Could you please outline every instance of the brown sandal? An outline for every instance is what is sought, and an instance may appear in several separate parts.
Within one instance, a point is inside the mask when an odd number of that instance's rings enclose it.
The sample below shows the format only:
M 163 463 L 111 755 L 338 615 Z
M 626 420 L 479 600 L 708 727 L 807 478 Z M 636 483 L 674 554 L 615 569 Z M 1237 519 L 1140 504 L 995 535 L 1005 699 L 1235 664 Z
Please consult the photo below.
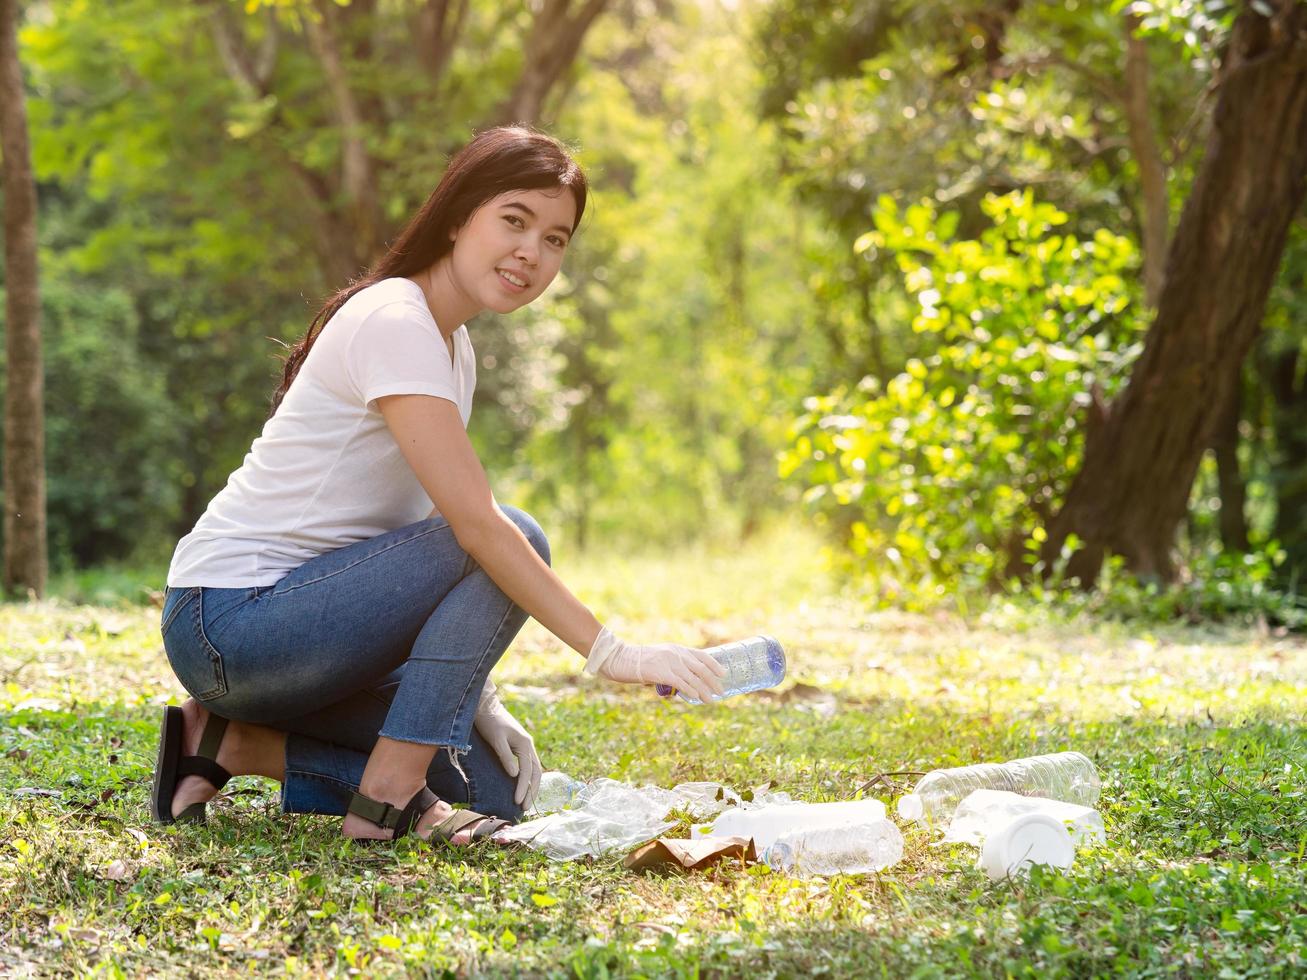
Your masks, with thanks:
M 376 825 L 393 831 L 391 840 L 396 840 L 406 835 L 416 824 L 423 813 L 441 800 L 424 785 L 402 809 L 368 797 L 358 792 L 352 794 L 347 811 Z M 478 820 L 483 824 L 472 832 L 469 844 L 488 837 L 503 827 L 511 825 L 509 821 L 466 809 L 457 809 L 434 827 L 431 838 L 450 842 L 459 831 Z M 381 843 L 385 841 L 369 840 L 365 843 Z

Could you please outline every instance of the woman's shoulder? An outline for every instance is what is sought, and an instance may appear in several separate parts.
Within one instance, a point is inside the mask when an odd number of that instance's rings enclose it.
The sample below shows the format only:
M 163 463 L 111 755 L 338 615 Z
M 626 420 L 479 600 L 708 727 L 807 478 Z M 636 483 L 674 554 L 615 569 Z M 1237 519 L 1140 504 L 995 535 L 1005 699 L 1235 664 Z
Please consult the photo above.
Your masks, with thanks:
M 360 320 L 364 319 L 381 308 L 395 304 L 412 307 L 419 311 L 426 311 L 426 306 L 421 287 L 409 279 L 401 277 L 390 277 L 369 285 L 352 295 L 342 307 L 341 313 L 348 309 L 350 315 Z

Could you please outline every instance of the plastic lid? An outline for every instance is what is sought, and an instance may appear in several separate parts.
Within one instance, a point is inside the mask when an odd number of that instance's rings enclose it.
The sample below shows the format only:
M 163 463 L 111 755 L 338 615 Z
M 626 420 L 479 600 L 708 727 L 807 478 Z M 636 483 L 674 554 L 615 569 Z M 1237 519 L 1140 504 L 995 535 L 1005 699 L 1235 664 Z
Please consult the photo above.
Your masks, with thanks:
M 906 820 L 921 820 L 924 812 L 924 808 L 920 795 L 913 793 L 903 795 L 898 801 L 896 809 L 899 817 Z
M 979 863 L 992 880 L 999 880 L 1007 876 L 1021 874 L 1029 865 L 1038 864 L 1064 869 L 1070 867 L 1074 860 L 1074 846 L 1066 827 L 1056 819 L 1044 813 L 1023 813 L 996 829 L 987 836 L 981 851 Z

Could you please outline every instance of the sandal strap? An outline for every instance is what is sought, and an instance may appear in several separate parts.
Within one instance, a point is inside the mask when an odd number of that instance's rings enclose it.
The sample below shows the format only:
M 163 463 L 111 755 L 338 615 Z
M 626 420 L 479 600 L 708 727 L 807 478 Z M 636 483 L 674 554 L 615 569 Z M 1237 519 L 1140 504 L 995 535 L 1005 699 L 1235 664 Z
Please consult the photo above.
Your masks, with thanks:
M 187 807 L 174 818 L 174 822 L 180 823 L 184 822 L 191 823 L 204 823 L 206 819 L 206 803 L 202 802 L 197 802 Z
M 184 756 L 178 760 L 177 769 L 178 775 L 196 775 L 204 778 L 214 785 L 215 789 L 221 790 L 232 777 L 228 771 L 216 762 L 217 754 L 229 720 L 211 712 L 203 730 L 197 754 L 193 756 Z
M 408 833 L 423 813 L 439 800 L 425 785 L 401 808 L 376 800 L 356 791 L 352 793 L 347 812 L 354 814 L 376 825 L 393 831 L 392 839 L 398 839 Z
M 187 775 L 197 775 L 207 780 L 214 785 L 215 789 L 220 790 L 232 777 L 228 771 L 211 759 L 200 756 L 186 756 L 178 760 L 176 771 L 178 776 Z
M 433 832 L 433 836 L 449 841 L 461 830 L 478 821 L 490 821 L 494 823 L 494 827 L 483 834 L 479 828 L 470 835 L 473 840 L 489 835 L 508 822 L 467 809 L 459 809 L 454 811 L 436 826 Z
M 473 832 L 471 836 L 473 840 L 489 837 L 503 827 L 511 825 L 509 820 L 499 818 L 489 817 Z
M 211 712 L 202 733 L 197 755 L 215 761 L 217 756 L 220 745 L 228 724 L 228 719 L 219 716 Z

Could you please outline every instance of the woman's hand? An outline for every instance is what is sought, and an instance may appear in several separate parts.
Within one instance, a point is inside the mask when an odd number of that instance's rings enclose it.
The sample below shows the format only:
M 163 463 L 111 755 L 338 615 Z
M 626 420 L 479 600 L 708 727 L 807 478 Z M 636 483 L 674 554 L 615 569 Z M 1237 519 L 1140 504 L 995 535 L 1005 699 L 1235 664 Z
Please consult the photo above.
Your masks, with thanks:
M 474 721 L 474 726 L 495 752 L 509 776 L 517 777 L 514 801 L 525 810 L 529 809 L 536 797 L 542 774 L 542 766 L 531 736 L 499 700 L 495 686 L 488 677 Z
M 706 703 L 712 700 L 712 695 L 722 695 L 724 691 L 719 679 L 727 674 L 727 669 L 705 651 L 677 644 L 632 645 L 620 639 L 603 626 L 587 658 L 586 672 L 603 676 L 618 682 L 649 684 L 667 684 Z

